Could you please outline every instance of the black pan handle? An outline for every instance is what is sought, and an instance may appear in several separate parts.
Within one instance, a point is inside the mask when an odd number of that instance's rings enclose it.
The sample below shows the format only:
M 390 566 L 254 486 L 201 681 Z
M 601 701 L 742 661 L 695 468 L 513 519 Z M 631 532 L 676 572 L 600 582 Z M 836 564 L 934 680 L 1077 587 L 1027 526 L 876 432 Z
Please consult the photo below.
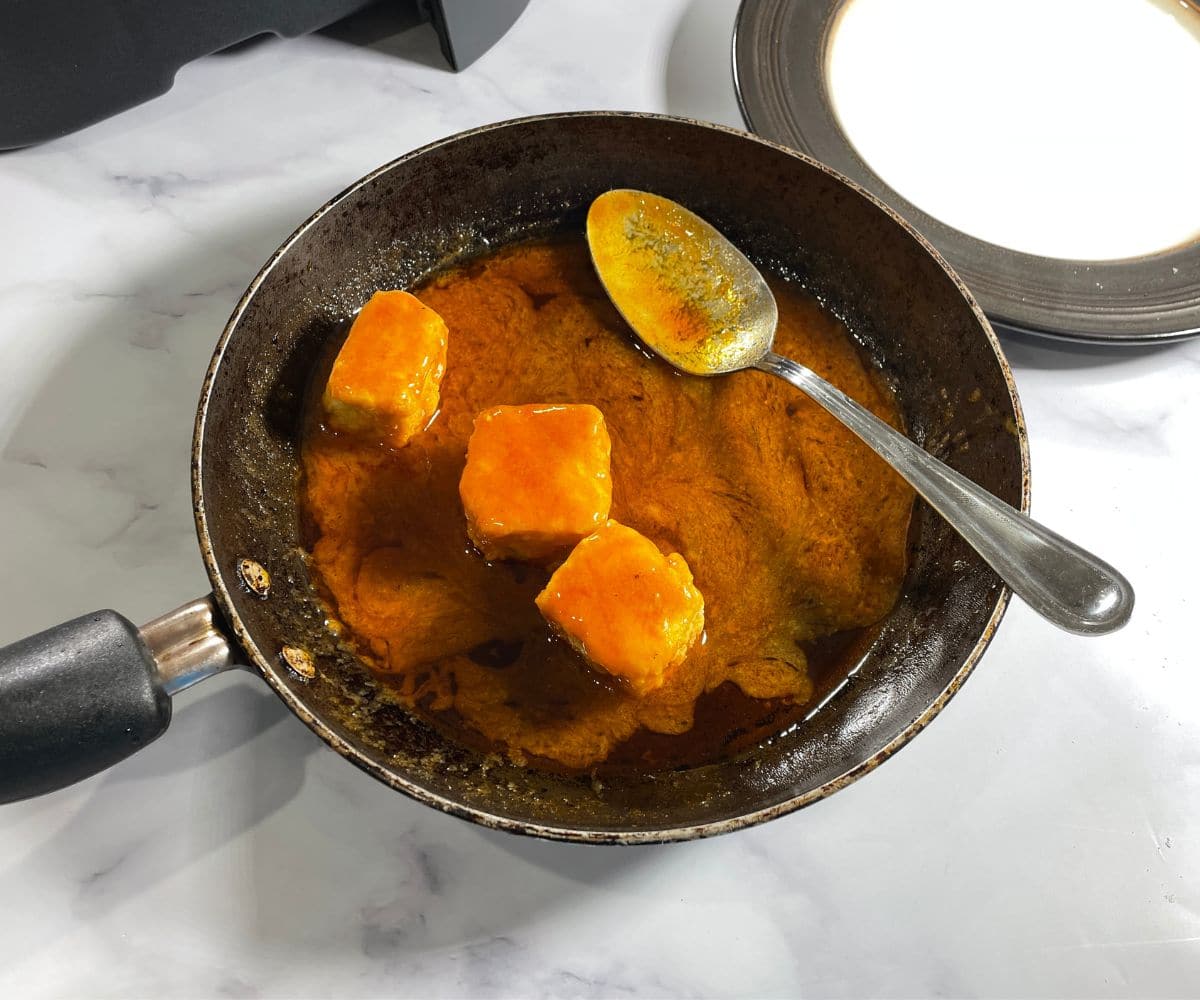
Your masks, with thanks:
M 140 629 L 110 609 L 85 615 L 0 649 L 0 803 L 16 801 L 63 788 L 107 768 L 150 743 L 165 731 L 171 717 L 171 695 L 203 678 L 234 665 L 232 649 L 210 597 L 181 607 Z

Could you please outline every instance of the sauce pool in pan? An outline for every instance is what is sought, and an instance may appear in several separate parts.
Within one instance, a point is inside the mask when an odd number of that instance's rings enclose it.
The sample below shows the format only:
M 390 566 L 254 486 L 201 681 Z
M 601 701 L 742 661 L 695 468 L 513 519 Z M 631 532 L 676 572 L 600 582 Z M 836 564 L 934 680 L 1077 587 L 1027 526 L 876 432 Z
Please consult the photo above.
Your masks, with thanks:
M 583 239 L 520 244 L 438 275 L 412 292 L 444 318 L 450 334 L 439 410 L 426 430 L 397 451 L 353 440 L 322 425 L 318 393 L 312 394 L 303 440 L 302 508 L 312 575 L 344 637 L 395 699 L 456 741 L 552 771 L 596 773 L 698 766 L 739 754 L 798 722 L 844 680 L 873 638 L 872 628 L 896 602 L 905 570 L 912 492 L 887 466 L 823 410 L 777 379 L 754 372 L 710 379 L 683 376 L 639 350 L 593 273 Z M 589 402 L 603 411 L 612 440 L 613 517 L 687 559 L 705 601 L 706 632 L 663 688 L 640 698 L 595 672 L 551 632 L 533 604 L 550 571 L 527 563 L 485 562 L 468 541 L 458 487 L 475 414 L 498 404 Z M 778 351 L 801 360 L 897 427 L 897 401 L 840 324 L 806 293 L 783 281 L 771 281 L 779 306 Z

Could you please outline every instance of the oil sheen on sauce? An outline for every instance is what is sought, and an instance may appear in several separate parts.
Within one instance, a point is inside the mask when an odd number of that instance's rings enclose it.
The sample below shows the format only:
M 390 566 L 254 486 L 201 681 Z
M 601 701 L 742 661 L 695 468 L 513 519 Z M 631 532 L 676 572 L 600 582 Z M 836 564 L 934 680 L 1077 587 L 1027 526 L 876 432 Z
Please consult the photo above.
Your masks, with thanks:
M 592 271 L 583 240 L 520 244 L 439 275 L 413 293 L 444 317 L 450 332 L 440 409 L 428 428 L 399 451 L 357 443 L 322 426 L 318 407 L 311 405 L 303 443 L 303 506 L 312 574 L 345 634 L 394 699 L 459 742 L 546 770 L 599 773 L 698 766 L 741 753 L 797 722 L 848 674 L 897 597 L 906 566 L 911 490 L 831 416 L 779 380 L 751 372 L 712 379 L 682 376 L 639 351 Z M 545 567 L 485 560 L 470 547 L 457 487 L 475 414 L 491 405 L 587 401 L 603 410 L 612 439 L 613 517 L 641 531 L 664 550 L 683 553 L 706 600 L 706 633 L 664 688 L 640 699 L 588 668 L 568 645 L 553 636 L 533 605 L 550 572 Z M 801 289 L 773 280 L 779 307 L 778 351 L 801 360 L 898 427 L 896 400 L 862 358 L 844 327 Z

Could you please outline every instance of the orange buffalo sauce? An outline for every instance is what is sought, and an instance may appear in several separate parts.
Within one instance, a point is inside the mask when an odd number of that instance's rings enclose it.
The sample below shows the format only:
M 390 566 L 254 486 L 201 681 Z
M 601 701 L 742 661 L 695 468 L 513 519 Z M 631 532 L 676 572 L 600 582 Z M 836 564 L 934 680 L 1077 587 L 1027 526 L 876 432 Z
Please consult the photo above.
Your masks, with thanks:
M 685 220 L 677 215 L 672 204 L 655 198 L 647 199 L 638 191 L 614 190 L 595 200 L 589 210 L 588 227 L 592 251 L 602 266 L 634 328 L 648 330 L 672 351 L 683 355 L 709 337 L 714 324 L 710 313 L 720 309 L 732 285 L 722 273 L 705 267 L 703 242 L 691 239 Z M 676 273 L 687 278 L 695 287 L 682 287 L 677 283 L 662 284 L 651 279 L 657 272 L 654 261 L 671 255 L 683 265 Z M 639 205 L 654 217 L 654 228 L 644 233 L 626 231 Z
M 871 638 L 870 629 L 895 603 L 906 564 L 911 490 L 841 425 L 786 384 L 756 372 L 709 379 L 682 376 L 639 351 L 593 274 L 583 240 L 519 245 L 440 275 L 413 293 L 446 320 L 450 342 L 438 416 L 402 449 L 385 449 L 324 427 L 315 403 L 303 444 L 303 500 L 313 575 L 366 665 L 382 676 L 390 695 L 458 741 L 547 768 L 574 772 L 694 766 L 740 752 L 796 722 L 843 679 Z M 658 688 L 639 696 L 627 685 L 590 668 L 540 615 L 535 602 L 554 566 L 485 561 L 470 543 L 459 488 L 475 416 L 498 405 L 587 403 L 602 411 L 611 441 L 612 518 L 687 561 L 704 603 L 704 634 Z M 894 398 L 862 360 L 844 327 L 803 291 L 774 281 L 780 314 L 777 351 L 799 358 L 893 424 L 899 422 Z
M 589 209 L 586 226 L 590 253 L 617 308 L 653 351 L 679 363 L 685 371 L 719 372 L 744 353 L 742 334 L 747 312 L 746 289 L 732 278 L 738 267 L 738 252 L 723 242 L 697 238 L 696 225 L 708 226 L 676 203 L 645 192 L 617 189 L 597 197 Z

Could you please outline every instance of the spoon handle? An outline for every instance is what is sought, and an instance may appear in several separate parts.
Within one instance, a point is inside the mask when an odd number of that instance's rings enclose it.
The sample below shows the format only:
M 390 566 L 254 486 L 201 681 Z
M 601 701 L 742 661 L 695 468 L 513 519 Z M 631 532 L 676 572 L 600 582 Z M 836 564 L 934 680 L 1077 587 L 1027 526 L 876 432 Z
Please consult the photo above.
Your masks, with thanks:
M 788 381 L 830 412 L 888 462 L 982 557 L 1017 595 L 1046 619 L 1068 631 L 1088 636 L 1116 631 L 1128 621 L 1135 601 L 1132 587 L 1120 573 L 1100 559 L 1008 505 L 927 452 L 812 371 L 787 358 L 768 352 L 754 367 Z

